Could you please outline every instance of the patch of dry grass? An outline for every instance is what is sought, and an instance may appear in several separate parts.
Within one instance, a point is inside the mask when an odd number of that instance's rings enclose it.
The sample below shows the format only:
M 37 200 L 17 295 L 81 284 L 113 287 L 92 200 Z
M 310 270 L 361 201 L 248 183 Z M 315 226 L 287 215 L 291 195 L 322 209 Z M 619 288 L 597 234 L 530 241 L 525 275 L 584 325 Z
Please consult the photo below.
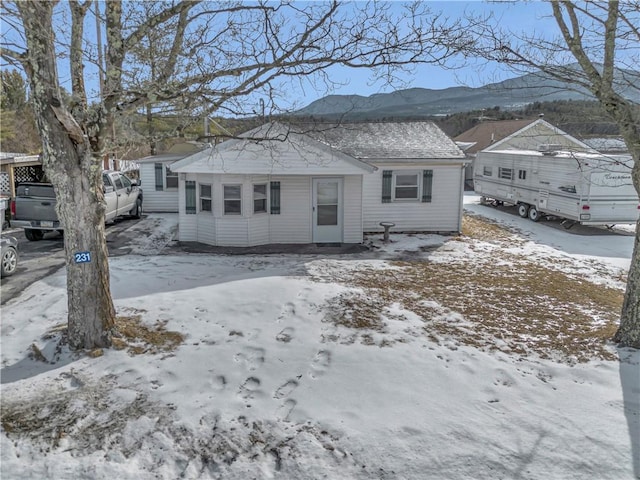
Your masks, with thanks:
M 577 274 L 568 273 L 540 264 L 533 258 L 508 254 L 497 247 L 489 256 L 475 255 L 462 261 L 439 263 L 429 261 L 393 262 L 398 269 L 351 272 L 347 279 L 341 274 L 343 283 L 363 290 L 365 294 L 339 297 L 331 304 L 329 320 L 336 324 L 355 329 L 384 331 L 383 311 L 386 306 L 396 303 L 420 316 L 424 322 L 424 334 L 435 341 L 449 340 L 490 350 L 496 349 L 523 355 L 535 354 L 543 358 L 561 359 L 570 362 L 584 362 L 594 358 L 615 358 L 606 344 L 616 331 L 623 298 L 623 291 L 589 282 Z M 464 222 L 464 236 L 456 239 L 472 246 L 479 241 L 514 247 L 515 236 L 500 226 L 468 215 Z
M 148 353 L 154 354 L 171 352 L 184 342 L 184 335 L 178 332 L 172 331 L 168 331 L 166 328 L 167 321 L 158 321 L 153 325 L 147 325 L 143 323 L 141 314 L 118 316 L 116 319 L 116 328 L 117 332 L 113 339 L 114 348 L 122 349 L 127 348 L 130 355 L 136 355 Z

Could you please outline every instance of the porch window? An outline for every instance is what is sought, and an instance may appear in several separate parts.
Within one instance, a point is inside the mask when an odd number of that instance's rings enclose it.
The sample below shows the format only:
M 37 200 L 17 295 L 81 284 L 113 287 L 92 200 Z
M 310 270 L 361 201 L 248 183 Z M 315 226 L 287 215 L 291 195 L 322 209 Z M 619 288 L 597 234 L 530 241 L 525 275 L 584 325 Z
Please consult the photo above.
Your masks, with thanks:
M 186 214 L 196 214 L 196 181 L 185 181 L 185 210 Z
M 177 189 L 178 187 L 178 173 L 174 172 L 171 171 L 169 166 L 165 166 L 165 181 L 166 189 Z
M 253 184 L 253 213 L 267 213 L 267 184 Z
M 242 185 L 223 185 L 223 193 L 224 215 L 242 215 L 241 197 L 242 199 Z
M 212 212 L 212 186 L 209 184 L 200 184 L 200 211 L 205 212 Z
M 419 177 L 418 173 L 400 171 L 398 172 L 394 172 L 393 177 L 393 186 L 394 200 L 417 200 L 419 193 Z

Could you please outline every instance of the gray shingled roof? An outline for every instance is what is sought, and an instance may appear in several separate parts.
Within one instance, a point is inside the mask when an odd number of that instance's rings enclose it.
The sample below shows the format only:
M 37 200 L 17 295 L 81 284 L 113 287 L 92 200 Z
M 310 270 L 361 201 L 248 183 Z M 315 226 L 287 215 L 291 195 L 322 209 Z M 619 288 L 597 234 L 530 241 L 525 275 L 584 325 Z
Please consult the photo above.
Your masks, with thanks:
M 303 132 L 318 141 L 355 158 L 364 160 L 371 159 L 407 160 L 414 159 L 456 159 L 465 158 L 464 154 L 451 138 L 432 122 L 394 122 L 392 123 L 347 123 L 338 125 L 324 124 L 315 124 L 312 129 L 308 124 Z

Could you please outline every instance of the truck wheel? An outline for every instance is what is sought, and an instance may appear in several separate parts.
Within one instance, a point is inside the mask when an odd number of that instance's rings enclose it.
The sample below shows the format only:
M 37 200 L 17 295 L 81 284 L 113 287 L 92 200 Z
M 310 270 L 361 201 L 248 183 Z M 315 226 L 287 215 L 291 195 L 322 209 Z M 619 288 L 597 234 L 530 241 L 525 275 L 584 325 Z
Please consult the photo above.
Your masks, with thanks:
M 523 218 L 527 218 L 530 206 L 524 203 L 519 203 L 518 206 L 518 212 L 519 216 Z
M 529 219 L 535 222 L 538 222 L 542 216 L 535 206 L 531 206 L 529 209 L 528 214 Z
M 2 257 L 1 262 L 1 270 L 0 272 L 2 277 L 10 276 L 14 273 L 17 267 L 17 263 L 18 259 L 17 251 L 12 247 L 7 247 Z
M 30 241 L 37 241 L 41 240 L 44 236 L 44 232 L 40 230 L 30 229 L 25 229 L 25 234 L 26 238 Z
M 135 205 L 130 212 L 131 216 L 137 219 L 141 218 L 142 214 L 142 200 L 138 198 Z

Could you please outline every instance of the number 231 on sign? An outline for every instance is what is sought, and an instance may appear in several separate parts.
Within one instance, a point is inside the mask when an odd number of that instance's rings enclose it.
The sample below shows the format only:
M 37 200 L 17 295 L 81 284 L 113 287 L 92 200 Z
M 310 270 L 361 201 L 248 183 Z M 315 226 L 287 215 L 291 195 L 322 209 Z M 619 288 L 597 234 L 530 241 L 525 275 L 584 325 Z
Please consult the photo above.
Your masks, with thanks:
M 85 252 L 80 252 L 74 253 L 74 259 L 75 263 L 86 263 L 91 262 L 91 253 L 87 251 Z

